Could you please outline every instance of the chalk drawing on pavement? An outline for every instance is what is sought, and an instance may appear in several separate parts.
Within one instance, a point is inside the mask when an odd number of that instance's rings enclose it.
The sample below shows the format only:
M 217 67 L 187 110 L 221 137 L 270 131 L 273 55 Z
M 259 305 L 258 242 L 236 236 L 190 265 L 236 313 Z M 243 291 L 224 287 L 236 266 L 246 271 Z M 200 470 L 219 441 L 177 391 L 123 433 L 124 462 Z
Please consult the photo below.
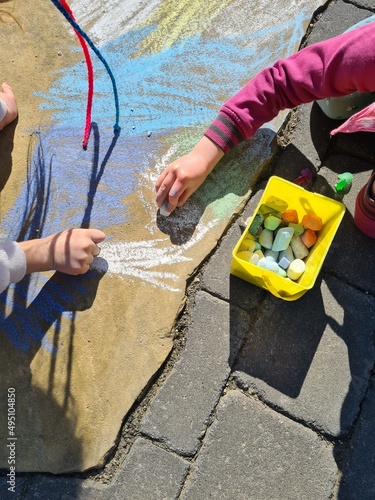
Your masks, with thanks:
M 283 54 L 291 52 L 304 33 L 300 25 L 311 16 L 307 10 L 295 9 L 296 17 L 290 18 L 290 5 L 283 21 L 248 35 L 237 33 L 211 38 L 201 35 L 207 24 L 227 3 L 216 2 L 207 19 L 192 26 L 192 14 L 179 21 L 179 28 L 165 44 L 151 46 L 149 42 L 161 36 L 163 27 L 157 24 L 156 11 L 167 6 L 168 2 L 148 2 L 128 24 L 123 22 L 127 4 L 132 12 L 136 10 L 134 1 L 122 2 L 108 1 L 102 16 L 94 9 L 99 3 L 94 0 L 89 2 L 71 2 L 77 18 L 91 23 L 90 32 L 102 36 L 100 49 L 112 69 L 118 84 L 122 133 L 113 141 L 113 99 L 107 73 L 99 65 L 95 70 L 95 97 L 92 110 L 93 128 L 88 150 L 81 151 L 81 130 L 84 114 L 82 99 L 87 90 L 86 69 L 82 63 L 56 73 L 56 80 L 47 93 L 35 92 L 36 96 L 42 99 L 41 110 L 48 110 L 52 122 L 43 125 L 29 168 L 28 176 L 13 206 L 3 218 L 0 232 L 10 238 L 45 236 L 69 227 L 97 227 L 106 231 L 130 223 L 135 203 L 144 224 L 144 238 L 136 241 L 119 239 L 109 234 L 101 255 L 108 263 L 98 262 L 97 269 L 120 279 L 131 279 L 174 293 L 182 291 L 178 265 L 192 261 L 190 250 L 201 242 L 208 232 L 230 216 L 247 192 L 217 191 L 217 198 L 210 198 L 210 189 L 202 189 L 181 211 L 175 222 L 181 232 L 194 221 L 194 229 L 182 243 L 174 245 L 166 238 L 161 238 L 156 222 L 156 207 L 153 202 L 155 180 L 166 164 L 190 149 L 214 117 L 224 100 L 238 90 L 254 74 Z M 23 292 L 17 284 L 17 292 L 25 295 L 24 303 L 38 303 L 37 298 L 46 285 L 41 277 L 33 276 L 27 278 Z M 11 288 L 0 297 L 5 310 L 10 311 L 16 306 Z M 278 125 L 267 124 L 267 132 L 259 134 L 261 149 L 270 141 L 269 131 L 277 132 Z M 256 147 L 246 158 L 247 166 L 259 153 Z M 55 314 L 70 314 L 64 305 Z M 80 279 L 80 290 L 85 294 L 85 279 Z M 233 184 L 230 171 L 227 176 L 227 186 Z M 36 312 L 43 318 L 47 313 L 42 309 Z M 9 321 L 10 329 L 19 327 Z M 285 32 L 293 34 L 286 41 Z M 105 19 L 110 30 L 103 28 Z M 55 322 L 53 314 L 47 322 Z M 68 299 L 64 290 L 64 304 Z

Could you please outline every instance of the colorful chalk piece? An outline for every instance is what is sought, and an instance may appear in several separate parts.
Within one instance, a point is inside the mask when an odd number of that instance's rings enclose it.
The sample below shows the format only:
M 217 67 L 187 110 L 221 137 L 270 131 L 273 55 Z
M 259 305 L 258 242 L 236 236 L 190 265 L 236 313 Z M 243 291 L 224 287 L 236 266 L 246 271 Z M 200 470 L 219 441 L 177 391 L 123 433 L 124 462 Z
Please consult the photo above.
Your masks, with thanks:
M 298 224 L 299 220 L 297 211 L 294 209 L 287 209 L 281 214 L 282 218 L 282 219 L 285 223 L 289 223 Z
M 277 251 L 281 251 L 286 250 L 289 244 L 294 233 L 294 228 L 285 227 L 278 230 L 272 246 L 272 250 Z
M 241 251 L 237 254 L 239 258 L 247 262 L 250 262 L 250 259 L 252 255 L 252 252 L 248 251 Z
M 287 277 L 294 281 L 295 281 L 304 273 L 306 266 L 304 261 L 300 259 L 297 259 L 293 260 L 289 267 L 287 271 L 286 270 Z
M 303 259 L 309 255 L 309 251 L 307 247 L 304 244 L 301 238 L 302 237 L 298 235 L 294 235 L 291 240 L 290 243 L 294 256 L 299 259 Z
M 257 265 L 262 268 L 278 274 L 279 270 L 279 266 L 272 258 L 266 257 L 259 260 Z
M 310 229 L 314 231 L 320 231 L 322 228 L 322 219 L 318 216 L 317 215 L 312 213 L 309 213 L 304 215 L 301 222 L 305 229 Z
M 274 236 L 273 235 L 273 231 L 265 228 L 260 232 L 259 236 L 258 241 L 263 248 L 267 249 L 271 249 L 273 245 Z
M 288 203 L 285 201 L 275 196 L 270 196 L 265 200 L 265 204 L 270 207 L 279 212 L 284 212 L 288 207 Z
M 252 252 L 254 252 L 256 248 L 257 243 L 260 249 L 260 245 L 254 239 L 246 238 L 245 238 L 242 243 L 241 247 L 241 251 L 245 251 L 246 250 Z
M 265 257 L 272 257 L 277 263 L 279 259 L 279 252 L 276 252 L 271 249 L 266 249 L 264 253 Z
M 269 214 L 275 213 L 278 211 L 264 204 L 262 204 L 259 208 L 259 212 L 263 215 L 265 216 Z
M 265 228 L 273 231 L 279 227 L 281 223 L 281 219 L 280 218 L 275 216 L 276 215 L 269 214 L 264 220 L 264 224 L 263 222 L 264 228 Z
M 251 224 L 250 225 L 249 230 L 248 230 L 251 235 L 256 236 L 263 222 L 264 218 L 262 214 L 258 212 L 255 216 Z
M 278 262 L 279 266 L 283 268 L 283 269 L 287 269 L 292 261 L 294 260 L 294 257 L 292 249 L 290 245 L 289 245 L 286 250 L 279 252 L 279 257 Z
M 302 224 L 297 224 L 289 222 L 288 227 L 292 227 L 294 230 L 294 234 L 301 235 L 304 231 L 305 229 Z
M 317 234 L 311 229 L 306 229 L 302 235 L 301 234 L 301 239 L 307 248 L 310 248 L 316 243 L 317 239 Z

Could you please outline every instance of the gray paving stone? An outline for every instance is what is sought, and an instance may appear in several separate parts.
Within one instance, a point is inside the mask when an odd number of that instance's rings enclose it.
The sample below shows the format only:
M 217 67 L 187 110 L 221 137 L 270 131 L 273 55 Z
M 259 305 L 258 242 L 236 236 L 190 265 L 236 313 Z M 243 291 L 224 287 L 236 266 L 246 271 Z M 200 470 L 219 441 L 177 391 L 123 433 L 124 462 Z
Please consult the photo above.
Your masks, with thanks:
M 333 141 L 333 150 L 339 152 L 363 159 L 374 163 L 375 159 L 373 136 L 371 132 L 356 132 L 358 133 L 347 134 L 341 133 L 334 136 Z
M 195 453 L 208 425 L 210 416 L 222 392 L 230 372 L 230 365 L 249 327 L 249 316 L 243 311 L 201 291 L 197 296 L 185 349 L 180 359 L 153 400 L 142 424 L 142 432 L 152 438 L 165 443 L 168 447 L 182 455 L 189 456 Z
M 367 9 L 375 13 L 375 6 L 373 0 L 344 0 L 345 2 L 353 4 L 353 5 L 363 9 Z
M 251 311 L 255 309 L 264 296 L 264 292 L 260 289 L 239 278 L 230 274 L 230 269 L 232 258 L 232 252 L 242 233 L 243 228 L 238 222 L 234 223 L 220 243 L 220 245 L 210 259 L 204 271 L 201 281 L 201 288 L 247 311 Z M 258 204 L 262 194 L 263 190 L 258 190 L 252 197 L 246 207 L 241 217 L 241 221 L 245 222 L 247 218 L 251 216 Z
M 29 500 L 69 500 L 73 499 L 86 500 L 145 500 L 172 499 L 177 498 L 182 486 L 190 465 L 188 462 L 174 454 L 164 450 L 152 443 L 142 438 L 138 438 L 133 445 L 125 461 L 120 468 L 112 484 L 107 485 L 89 480 L 83 480 L 72 477 L 56 477 L 48 475 L 37 475 L 22 499 Z
M 296 145 L 292 141 L 283 151 L 278 160 L 272 172 L 272 174 L 292 182 L 300 175 L 301 171 L 305 169 L 309 169 L 314 176 L 318 166 L 316 166 L 300 151 Z
M 313 186 L 313 190 L 331 198 L 336 199 L 343 202 L 351 214 L 354 214 L 355 201 L 357 194 L 361 188 L 368 179 L 372 165 L 368 162 L 346 154 L 334 153 L 328 156 L 323 162 Z M 335 187 L 339 174 L 344 172 L 351 172 L 353 175 L 353 180 L 352 187 L 348 194 L 341 197 L 337 197 Z
M 242 387 L 256 393 L 265 401 L 296 419 L 331 436 L 342 436 L 347 434 L 353 425 L 366 391 L 375 356 L 374 339 L 375 299 L 348 286 L 335 278 L 326 275 L 317 281 L 316 286 L 295 302 L 286 302 L 270 297 L 262 304 L 262 312 L 238 358 L 235 378 Z
M 350 444 L 350 452 L 347 464 L 344 468 L 340 484 L 337 498 L 341 500 L 352 499 L 358 498 L 358 491 L 360 496 L 361 500 L 373 500 L 375 496 L 375 421 L 374 417 L 375 411 L 375 380 L 372 379 L 369 389 L 361 409 L 360 417 Z
M 308 38 L 308 45 L 339 35 L 355 24 L 372 15 L 371 9 L 365 10 L 367 7 L 363 5 L 360 9 L 351 3 L 341 0 L 336 1 L 338 2 L 332 2 L 328 7 L 323 14 L 317 21 L 313 29 Z M 374 3 L 370 0 L 363 0 L 372 5 L 372 10 L 374 10 Z
M 22 493 L 28 478 L 24 476 L 18 476 L 16 475 L 14 483 L 10 482 L 12 478 L 5 475 L 9 472 L 4 472 L 2 476 L 0 476 L 0 496 L 1 500 L 18 500 L 22 498 Z
M 304 426 L 296 423 L 262 405 L 259 401 L 245 396 L 238 391 L 230 391 L 220 402 L 214 422 L 208 432 L 192 473 L 180 498 L 186 500 L 228 499 L 245 500 L 261 500 L 272 499 L 295 500 L 328 499 L 333 491 L 337 472 L 337 467 L 332 454 L 332 446 Z
M 279 157 L 274 169 L 274 174 L 284 178 L 292 182 L 298 177 L 303 169 L 308 169 L 315 175 L 321 164 L 322 160 L 325 156 L 330 145 L 330 131 L 337 126 L 337 122 L 326 117 L 315 102 L 299 106 L 295 114 L 297 120 L 295 126 L 291 143 L 287 145 Z
M 131 450 L 119 474 L 110 490 L 111 498 L 121 500 L 171 500 L 177 498 L 181 489 L 190 465 L 188 462 L 174 454 L 166 451 L 144 439 L 139 438 L 133 445 Z
M 91 490 L 89 497 L 85 494 L 85 490 L 89 485 L 84 485 L 83 481 L 77 478 L 66 476 L 38 475 L 33 477 L 30 486 L 26 489 L 25 493 L 22 497 L 23 500 L 60 500 L 83 499 L 88 498 L 95 500 L 99 497 L 99 492 L 95 492 L 94 488 L 88 488 Z

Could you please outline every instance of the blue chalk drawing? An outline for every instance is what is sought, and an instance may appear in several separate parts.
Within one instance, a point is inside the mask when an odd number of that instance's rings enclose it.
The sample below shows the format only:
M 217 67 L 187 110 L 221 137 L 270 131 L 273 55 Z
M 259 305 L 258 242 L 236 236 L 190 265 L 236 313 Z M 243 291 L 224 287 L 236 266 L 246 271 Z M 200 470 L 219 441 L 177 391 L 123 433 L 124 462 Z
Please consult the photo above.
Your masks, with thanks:
M 290 53 L 303 35 L 302 24 L 310 15 L 304 10 L 288 22 L 249 35 L 210 40 L 194 36 L 160 52 L 138 54 L 142 40 L 157 27 L 133 30 L 103 45 L 100 49 L 113 71 L 118 87 L 121 114 L 120 118 L 121 134 L 115 137 L 112 130 L 114 118 L 113 96 L 106 71 L 97 64 L 95 70 L 95 90 L 92 117 L 94 121 L 87 151 L 82 151 L 81 138 L 84 116 L 81 96 L 86 95 L 86 68 L 82 63 L 59 72 L 57 80 L 47 93 L 36 93 L 43 101 L 41 108 L 52 112 L 51 125 L 40 131 L 38 145 L 30 162 L 28 176 L 13 206 L 3 218 L 1 229 L 3 234 L 12 239 L 24 239 L 47 235 L 71 227 L 106 227 L 129 222 L 129 216 L 124 199 L 137 189 L 137 174 L 147 171 L 157 162 L 160 148 L 159 139 L 178 135 L 179 130 L 201 126 L 203 130 L 215 116 L 223 101 L 237 91 L 256 73 L 277 59 L 279 55 L 269 50 L 266 40 L 272 37 L 273 46 Z M 37 344 L 54 353 L 54 347 L 43 337 L 51 326 L 58 330 L 62 315 L 74 320 L 78 297 L 93 295 L 99 279 L 93 272 L 81 277 L 60 277 L 58 272 L 49 280 L 42 276 L 28 276 L 20 283 L 10 287 L 0 297 L 0 318 L 3 333 L 20 351 L 27 352 Z M 294 34 L 285 41 L 285 30 Z

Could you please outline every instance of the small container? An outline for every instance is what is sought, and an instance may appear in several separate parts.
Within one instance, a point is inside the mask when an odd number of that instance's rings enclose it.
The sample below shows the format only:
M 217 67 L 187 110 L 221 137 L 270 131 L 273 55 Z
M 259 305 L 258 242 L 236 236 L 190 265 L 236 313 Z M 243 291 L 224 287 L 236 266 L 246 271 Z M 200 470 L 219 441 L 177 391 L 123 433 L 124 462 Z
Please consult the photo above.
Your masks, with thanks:
M 275 296 L 284 300 L 293 301 L 298 299 L 313 287 L 328 251 L 345 212 L 345 206 L 340 202 L 317 193 L 308 192 L 302 187 L 276 176 L 272 176 L 269 180 L 261 199 L 232 253 L 231 274 L 271 292 Z M 242 242 L 247 235 L 250 226 L 259 209 L 270 196 L 277 196 L 288 203 L 288 208 L 297 210 L 300 221 L 306 213 L 313 213 L 321 217 L 324 226 L 318 233 L 318 238 L 305 260 L 306 268 L 301 277 L 296 282 L 259 267 L 238 257 L 238 253 Z

